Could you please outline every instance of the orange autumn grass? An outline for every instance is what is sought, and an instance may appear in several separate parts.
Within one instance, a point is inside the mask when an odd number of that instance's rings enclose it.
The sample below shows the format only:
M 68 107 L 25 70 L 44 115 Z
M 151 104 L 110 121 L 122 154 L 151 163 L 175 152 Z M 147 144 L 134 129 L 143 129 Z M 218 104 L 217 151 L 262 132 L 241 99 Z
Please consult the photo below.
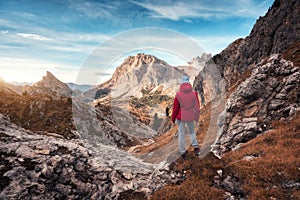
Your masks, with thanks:
M 221 161 L 211 154 L 203 158 L 197 158 L 192 153 L 188 154 L 188 159 L 184 161 L 180 159 L 172 165 L 173 170 L 180 171 L 184 170 L 187 171 L 187 176 L 185 181 L 178 185 L 170 185 L 154 193 L 151 198 L 152 200 L 161 199 L 226 199 L 224 195 L 226 191 L 222 188 L 217 188 L 214 182 L 214 178 L 217 174 L 217 170 L 223 170 L 223 177 L 230 175 L 234 175 L 240 183 L 244 194 L 247 199 L 300 199 L 300 191 L 298 186 L 300 178 L 300 161 L 299 157 L 300 153 L 300 112 L 292 120 L 278 121 L 273 122 L 271 130 L 244 144 L 238 150 L 225 153 Z M 205 130 L 205 123 L 201 127 Z M 201 141 L 201 134 L 197 138 Z

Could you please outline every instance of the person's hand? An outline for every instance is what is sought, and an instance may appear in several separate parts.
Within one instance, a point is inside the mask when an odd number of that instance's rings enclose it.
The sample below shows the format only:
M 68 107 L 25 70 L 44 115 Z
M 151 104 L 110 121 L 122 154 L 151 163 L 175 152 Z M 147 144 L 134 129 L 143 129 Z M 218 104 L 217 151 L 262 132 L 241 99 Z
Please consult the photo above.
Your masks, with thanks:
M 195 121 L 194 126 L 195 130 L 198 130 L 199 124 L 199 122 L 197 121 Z

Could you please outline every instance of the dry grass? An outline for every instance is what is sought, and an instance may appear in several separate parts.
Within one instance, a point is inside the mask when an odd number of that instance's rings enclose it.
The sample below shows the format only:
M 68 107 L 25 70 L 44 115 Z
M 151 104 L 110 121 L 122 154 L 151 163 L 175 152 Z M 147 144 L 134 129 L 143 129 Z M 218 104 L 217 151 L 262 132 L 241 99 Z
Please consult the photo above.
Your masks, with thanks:
M 217 188 L 214 182 L 214 177 L 219 169 L 223 169 L 223 177 L 229 175 L 233 175 L 238 178 L 242 189 L 247 199 L 300 199 L 300 195 L 299 186 L 287 187 L 287 183 L 300 183 L 300 161 L 299 157 L 300 153 L 300 113 L 291 121 L 278 121 L 273 123 L 273 129 L 245 144 L 238 150 L 225 153 L 224 157 L 220 160 L 210 154 L 203 158 L 195 157 L 190 150 L 186 160 L 179 159 L 172 167 L 175 171 L 187 171 L 186 180 L 179 185 L 170 185 L 154 193 L 151 199 L 225 199 L 225 191 L 221 188 Z M 206 114 L 202 119 L 203 122 L 200 129 L 200 133 L 197 140 L 201 141 L 201 137 L 203 132 L 208 125 L 205 121 L 210 114 Z M 250 160 L 246 160 L 247 157 L 254 159 Z
M 274 196 L 278 199 L 300 199 L 299 192 L 299 188 L 294 188 L 286 189 L 285 184 L 290 181 L 299 183 L 300 179 L 300 161 L 299 157 L 300 153 L 300 113 L 291 121 L 282 122 L 278 121 L 273 123 L 274 130 L 269 131 L 263 135 L 243 145 L 242 148 L 237 151 L 228 153 L 224 156 L 224 160 L 228 169 L 242 180 L 243 180 L 243 189 L 248 195 L 249 199 L 256 199 L 260 196 L 260 199 L 269 199 Z M 251 155 L 255 157 L 252 161 L 246 161 L 244 158 Z
M 294 66 L 300 66 L 300 42 L 296 42 L 294 43 L 284 52 L 283 52 L 282 56 L 283 54 L 284 59 L 292 61 L 294 64 Z
M 222 199 L 222 190 L 212 186 L 212 180 L 215 175 L 215 171 L 221 168 L 222 162 L 210 154 L 203 159 L 197 158 L 192 154 L 188 154 L 186 161 L 180 160 L 173 166 L 174 170 L 181 171 L 186 171 L 187 178 L 182 184 L 178 185 L 172 185 L 168 186 L 161 190 L 156 192 L 151 199 L 214 199 L 219 200 L 217 199 Z
M 47 132 L 60 134 L 66 138 L 75 138 L 74 134 L 72 132 L 75 128 L 72 122 L 72 102 L 71 98 L 64 98 L 54 99 L 51 97 L 43 95 L 30 96 L 14 95 L 8 95 L 4 93 L 0 93 L 0 113 L 8 117 L 15 124 L 27 129 L 44 134 Z

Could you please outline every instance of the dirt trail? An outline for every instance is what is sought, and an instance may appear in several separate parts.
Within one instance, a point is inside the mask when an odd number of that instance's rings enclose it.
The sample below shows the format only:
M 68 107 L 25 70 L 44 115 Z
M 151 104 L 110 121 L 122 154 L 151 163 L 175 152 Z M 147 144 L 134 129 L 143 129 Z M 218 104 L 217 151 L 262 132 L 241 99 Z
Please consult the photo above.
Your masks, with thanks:
M 171 163 L 178 159 L 180 155 L 178 148 L 178 137 L 175 136 L 177 132 L 177 124 L 170 129 L 170 130 L 149 142 L 143 145 L 134 146 L 128 151 L 132 153 L 137 157 L 141 159 L 146 162 L 155 163 L 159 163 L 165 161 Z M 216 139 L 218 132 L 219 127 L 218 124 L 218 119 L 220 114 L 223 110 L 225 105 L 225 98 L 222 97 L 215 101 L 214 101 L 201 109 L 199 124 L 197 128 L 197 137 L 200 147 L 200 157 L 206 156 L 209 152 Z M 189 136 L 186 129 L 186 144 L 189 152 L 194 151 L 190 144 Z M 166 120 L 165 123 L 169 123 Z

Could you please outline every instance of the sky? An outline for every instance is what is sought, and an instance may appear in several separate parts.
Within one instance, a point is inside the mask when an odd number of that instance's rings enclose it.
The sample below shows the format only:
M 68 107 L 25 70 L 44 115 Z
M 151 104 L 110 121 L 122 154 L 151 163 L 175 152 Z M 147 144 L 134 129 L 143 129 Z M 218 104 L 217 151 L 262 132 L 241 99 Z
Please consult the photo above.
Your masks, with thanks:
M 176 46 L 182 45 L 176 38 L 183 36 L 199 45 L 207 53 L 217 54 L 236 39 L 247 36 L 258 18 L 265 15 L 274 0 L 168 0 L 164 1 L 144 0 L 40 0 L 12 0 L 8 1 L 0 0 L 0 76 L 7 82 L 35 82 L 41 80 L 48 70 L 63 82 L 73 82 L 79 84 L 96 84 L 108 79 L 117 67 L 128 56 L 141 52 L 152 54 L 174 66 L 186 64 L 187 60 L 179 56 L 175 51 L 171 52 L 163 48 L 158 49 L 152 48 L 157 43 L 167 43 Z M 109 45 L 110 51 L 97 56 L 97 66 L 87 66 L 91 57 L 95 55 L 95 51 Z M 108 52 L 120 52 L 112 57 L 109 68 L 107 62 L 103 62 Z M 134 45 L 126 43 L 118 45 L 123 42 L 120 38 L 129 39 Z M 78 78 L 84 67 L 86 71 L 85 78 Z M 120 51 L 121 46 L 127 51 Z

